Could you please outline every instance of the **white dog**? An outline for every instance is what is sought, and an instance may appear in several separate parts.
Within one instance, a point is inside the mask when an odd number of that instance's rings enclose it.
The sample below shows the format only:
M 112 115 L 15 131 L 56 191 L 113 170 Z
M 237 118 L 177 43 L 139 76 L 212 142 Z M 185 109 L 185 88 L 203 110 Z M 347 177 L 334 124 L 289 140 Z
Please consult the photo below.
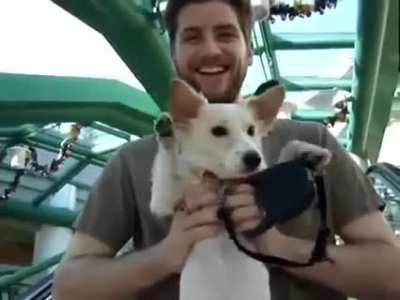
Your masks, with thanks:
M 261 140 L 271 129 L 284 97 L 284 89 L 280 86 L 272 87 L 261 95 L 250 100 L 231 104 L 208 104 L 207 100 L 182 81 L 177 80 L 172 82 L 172 90 L 170 112 L 173 121 L 171 138 L 159 138 L 159 148 L 154 162 L 151 206 L 151 211 L 158 216 L 165 216 L 173 214 L 175 208 L 182 197 L 184 188 L 189 182 L 201 180 L 204 172 L 211 172 L 221 179 L 228 179 L 242 177 L 261 170 L 267 167 L 262 154 Z M 265 266 L 239 251 L 227 235 L 223 234 L 216 238 L 205 240 L 195 245 L 186 263 L 181 275 L 180 290 L 180 300 L 241 300 L 245 299 L 260 300 L 270 299 L 268 271 Z M 293 151 L 288 144 L 281 160 L 288 160 L 301 153 L 309 152 L 325 154 L 325 150 L 318 147 L 301 148 L 304 143 L 295 141 Z

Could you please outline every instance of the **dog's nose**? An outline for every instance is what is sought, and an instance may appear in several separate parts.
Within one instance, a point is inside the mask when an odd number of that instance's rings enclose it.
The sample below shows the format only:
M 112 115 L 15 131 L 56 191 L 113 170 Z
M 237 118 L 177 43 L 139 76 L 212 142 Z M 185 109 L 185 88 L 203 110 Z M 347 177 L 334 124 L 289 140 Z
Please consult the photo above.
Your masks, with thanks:
M 261 162 L 261 158 L 259 154 L 255 151 L 247 151 L 243 156 L 243 158 L 242 159 L 248 171 L 251 171 L 255 169 L 259 166 Z

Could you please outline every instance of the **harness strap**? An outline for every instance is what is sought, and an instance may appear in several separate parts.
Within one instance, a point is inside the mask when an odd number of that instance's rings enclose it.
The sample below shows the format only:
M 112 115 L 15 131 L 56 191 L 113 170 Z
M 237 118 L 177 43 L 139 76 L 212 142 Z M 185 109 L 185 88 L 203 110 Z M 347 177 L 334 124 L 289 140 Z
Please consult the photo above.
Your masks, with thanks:
M 330 230 L 327 225 L 327 202 L 323 178 L 321 174 L 314 177 L 317 189 L 318 197 L 318 203 L 320 211 L 320 224 L 319 229 L 309 261 L 304 263 L 294 261 L 284 258 L 271 255 L 267 255 L 257 252 L 248 249 L 240 243 L 235 232 L 233 223 L 230 217 L 230 213 L 226 207 L 224 207 L 224 201 L 222 201 L 222 206 L 217 210 L 218 218 L 223 221 L 230 237 L 233 241 L 239 250 L 251 257 L 266 264 L 278 265 L 292 267 L 305 267 L 313 265 L 318 262 L 328 261 L 332 263 L 334 261 L 327 256 L 327 247 Z

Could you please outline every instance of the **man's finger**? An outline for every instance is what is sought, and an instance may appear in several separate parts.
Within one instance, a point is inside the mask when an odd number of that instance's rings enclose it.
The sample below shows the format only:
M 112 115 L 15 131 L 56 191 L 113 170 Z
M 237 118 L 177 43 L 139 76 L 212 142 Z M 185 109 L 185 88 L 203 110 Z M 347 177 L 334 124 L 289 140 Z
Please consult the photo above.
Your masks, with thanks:
M 217 225 L 222 226 L 222 222 L 218 219 L 217 214 L 217 206 L 213 206 L 215 207 L 209 207 L 195 211 L 191 214 L 187 216 L 186 217 L 184 221 L 183 227 L 185 231 L 192 229 L 192 228 L 207 225 Z
M 252 185 L 243 183 L 242 184 L 238 184 L 233 186 L 229 188 L 229 191 L 234 194 L 243 193 L 254 193 L 254 189 Z
M 255 205 L 255 200 L 253 195 L 251 194 L 246 194 L 248 193 L 244 194 L 238 194 L 227 196 L 225 205 L 229 208 L 237 208 L 245 206 L 251 206 Z
M 195 211 L 204 207 L 217 204 L 219 199 L 216 193 L 211 191 L 203 191 L 203 193 L 198 195 L 189 196 L 185 197 L 185 206 L 188 213 L 191 213 Z
M 263 217 L 263 213 L 261 211 L 257 206 L 253 205 L 254 206 L 247 206 L 232 210 L 231 214 L 231 218 L 234 223 L 237 224 L 246 221 L 256 220 L 260 221 Z
M 261 220 L 248 220 L 250 221 L 245 221 L 240 223 L 236 226 L 236 230 L 239 232 L 243 232 L 243 231 L 255 229 L 260 223 Z

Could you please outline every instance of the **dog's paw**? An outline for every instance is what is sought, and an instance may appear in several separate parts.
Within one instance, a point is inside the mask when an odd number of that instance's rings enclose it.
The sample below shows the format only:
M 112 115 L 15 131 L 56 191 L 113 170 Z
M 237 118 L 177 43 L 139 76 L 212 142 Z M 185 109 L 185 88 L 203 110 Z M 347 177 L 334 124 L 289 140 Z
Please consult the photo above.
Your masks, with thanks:
M 172 120 L 171 116 L 167 113 L 162 113 L 155 122 L 154 125 L 153 130 L 160 145 L 161 145 L 166 149 L 171 149 L 173 145 L 174 141 L 173 123 Z
M 278 162 L 288 162 L 286 161 L 301 159 L 310 162 L 314 167 L 317 172 L 322 171 L 330 162 L 332 157 L 332 153 L 327 149 L 310 143 L 294 140 L 288 143 L 281 151 Z

